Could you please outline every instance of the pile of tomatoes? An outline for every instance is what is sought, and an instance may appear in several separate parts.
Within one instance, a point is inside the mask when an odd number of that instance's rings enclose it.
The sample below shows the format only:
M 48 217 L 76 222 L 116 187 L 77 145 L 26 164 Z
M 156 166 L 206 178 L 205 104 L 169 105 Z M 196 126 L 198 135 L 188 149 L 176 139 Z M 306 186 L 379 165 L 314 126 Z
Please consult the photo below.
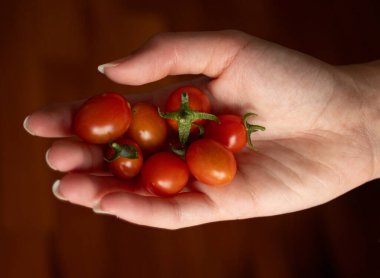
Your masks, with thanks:
M 209 97 L 197 87 L 188 86 L 177 89 L 171 93 L 167 99 L 164 112 L 154 105 L 146 102 L 137 103 L 132 106 L 123 96 L 117 93 L 110 92 L 95 96 L 87 100 L 76 113 L 73 124 L 74 133 L 84 141 L 93 144 L 100 144 L 103 148 L 104 159 L 110 172 L 115 176 L 122 179 L 140 179 L 139 183 L 152 193 L 159 196 L 171 196 L 182 191 L 192 176 L 197 180 L 207 185 L 214 186 L 223 186 L 229 184 L 236 175 L 237 165 L 234 154 L 238 152 L 247 145 L 252 147 L 250 134 L 258 130 L 264 130 L 264 127 L 247 123 L 247 118 L 256 114 L 248 113 L 242 117 L 238 115 L 224 114 L 216 116 L 211 114 L 211 107 Z

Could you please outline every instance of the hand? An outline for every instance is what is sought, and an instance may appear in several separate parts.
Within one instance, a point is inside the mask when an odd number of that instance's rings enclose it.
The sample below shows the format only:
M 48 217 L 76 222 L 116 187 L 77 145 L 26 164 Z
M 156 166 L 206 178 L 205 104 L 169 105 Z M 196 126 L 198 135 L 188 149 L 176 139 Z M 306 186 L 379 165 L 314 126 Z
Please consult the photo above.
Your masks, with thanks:
M 254 123 L 267 127 L 267 131 L 255 133 L 253 139 L 258 152 L 247 149 L 237 155 L 238 172 L 232 184 L 222 188 L 213 188 L 197 182 L 190 187 L 195 189 L 170 198 L 162 198 L 151 196 L 131 182 L 127 185 L 109 176 L 97 175 L 102 163 L 102 156 L 99 147 L 63 138 L 55 142 L 47 154 L 48 163 L 54 169 L 64 172 L 82 170 L 82 173 L 67 173 L 54 188 L 55 192 L 70 202 L 89 207 L 95 207 L 95 211 L 107 213 L 137 224 L 173 229 L 210 222 L 281 214 L 304 209 L 324 203 L 376 177 L 372 145 L 368 139 L 366 126 L 363 122 L 363 97 L 346 71 L 300 53 L 236 31 L 161 34 L 155 37 L 130 56 L 114 63 L 100 66 L 100 70 L 109 78 L 121 84 L 139 85 L 158 80 L 168 75 L 193 74 L 202 74 L 210 78 L 199 80 L 197 85 L 210 93 L 218 110 L 226 110 L 241 114 L 249 111 L 259 114 Z M 76 102 L 42 109 L 29 116 L 25 124 L 30 133 L 44 137 L 70 137 L 72 117 L 80 102 Z

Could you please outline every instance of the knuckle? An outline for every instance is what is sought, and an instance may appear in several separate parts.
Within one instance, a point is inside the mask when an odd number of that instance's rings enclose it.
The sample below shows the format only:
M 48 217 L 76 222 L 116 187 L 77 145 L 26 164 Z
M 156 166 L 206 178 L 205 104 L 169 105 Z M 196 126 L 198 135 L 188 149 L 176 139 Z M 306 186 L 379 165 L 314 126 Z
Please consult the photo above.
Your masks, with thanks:
M 239 37 L 243 35 L 245 35 L 245 33 L 241 31 L 234 29 L 226 29 L 220 32 L 224 33 L 226 35 L 233 37 Z
M 156 47 L 166 43 L 172 38 L 172 33 L 166 32 L 162 32 L 164 33 L 159 33 L 154 35 L 148 40 L 147 45 L 151 47 Z
M 238 30 L 230 29 L 225 30 L 221 31 L 222 36 L 229 39 L 230 43 L 241 47 L 247 44 L 252 38 L 252 36 L 248 35 L 248 34 Z

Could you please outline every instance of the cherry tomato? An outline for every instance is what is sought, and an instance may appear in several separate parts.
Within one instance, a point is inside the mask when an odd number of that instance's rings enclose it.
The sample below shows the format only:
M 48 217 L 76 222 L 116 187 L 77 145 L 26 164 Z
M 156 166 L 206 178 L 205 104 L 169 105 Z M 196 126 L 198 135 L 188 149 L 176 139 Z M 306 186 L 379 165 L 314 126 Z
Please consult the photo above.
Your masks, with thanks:
M 212 121 L 207 121 L 204 125 L 204 138 L 209 138 L 219 142 L 231 151 L 235 153 L 240 151 L 247 143 L 247 132 L 242 119 L 241 116 L 229 114 L 225 114 L 223 115 L 218 115 L 220 123 Z
M 166 152 L 160 152 L 153 155 L 147 159 L 143 166 L 141 173 L 141 180 L 143 185 L 148 191 L 153 193 L 159 196 L 170 196 L 175 194 L 181 191 L 186 185 L 189 178 L 189 171 L 185 161 L 178 156 L 172 153 Z
M 77 135 L 85 141 L 90 143 L 99 144 L 103 144 L 115 140 L 123 135 L 127 130 L 131 122 L 132 115 L 131 114 L 131 108 L 129 102 L 124 97 L 119 94 L 111 92 L 110 92 L 92 97 L 85 102 L 76 113 L 73 124 L 73 129 L 76 135 Z
M 203 138 L 192 143 L 189 147 L 186 154 L 186 161 L 192 175 L 199 181 L 208 185 L 215 186 L 222 186 L 230 183 L 236 175 L 237 166 L 234 154 L 218 142 L 211 139 Z
M 132 121 L 130 126 L 127 132 L 127 136 L 134 140 L 141 148 L 143 152 L 150 153 L 154 152 L 162 148 L 166 141 L 168 132 L 166 122 L 164 119 L 159 116 L 157 108 L 153 105 L 148 103 L 141 102 L 136 104 L 132 106 Z
M 178 111 L 181 106 L 181 97 L 183 93 L 187 93 L 189 98 L 189 108 L 194 111 L 210 113 L 211 109 L 210 101 L 207 95 L 200 90 L 199 88 L 191 86 L 185 86 L 177 89 L 169 95 L 166 103 L 165 110 L 167 112 L 171 112 Z M 174 130 L 178 130 L 178 125 L 176 120 L 167 119 L 168 123 Z M 192 122 L 199 124 L 203 124 L 205 120 L 196 120 Z M 194 132 L 198 128 L 195 126 L 191 126 L 191 132 Z
M 108 145 L 104 151 L 104 155 L 105 159 L 109 161 L 108 166 L 109 170 L 116 176 L 125 179 L 129 179 L 135 177 L 140 171 L 143 164 L 143 155 L 141 150 L 139 146 L 135 142 L 130 139 L 125 138 L 121 138 L 116 141 Z

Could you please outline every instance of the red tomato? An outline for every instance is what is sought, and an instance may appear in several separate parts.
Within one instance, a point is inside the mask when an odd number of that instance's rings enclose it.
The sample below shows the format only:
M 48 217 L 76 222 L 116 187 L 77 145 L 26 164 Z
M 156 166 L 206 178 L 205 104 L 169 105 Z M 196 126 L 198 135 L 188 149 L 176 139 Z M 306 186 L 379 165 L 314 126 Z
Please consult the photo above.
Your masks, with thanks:
M 168 132 L 166 123 L 165 119 L 161 118 L 158 113 L 157 107 L 151 104 L 142 102 L 135 104 L 132 108 L 132 121 L 130 126 L 127 132 L 127 136 L 134 140 L 141 148 L 144 152 L 151 153 L 156 151 L 162 148 L 166 141 Z
M 204 125 L 204 137 L 212 139 L 219 142 L 231 151 L 235 153 L 240 151 L 247 143 L 247 132 L 242 119 L 241 116 L 229 114 L 225 114 L 223 115 L 218 115 L 220 123 L 212 121 L 207 121 Z
M 177 89 L 171 93 L 167 100 L 165 108 L 165 112 L 171 112 L 178 111 L 181 106 L 181 99 L 182 93 L 187 93 L 189 98 L 189 108 L 194 111 L 210 113 L 211 109 L 210 101 L 207 95 L 200 90 L 199 88 L 191 86 L 185 86 Z M 167 119 L 168 123 L 174 130 L 178 130 L 178 125 L 176 120 Z M 205 121 L 203 120 L 195 120 L 194 123 L 201 124 Z M 191 128 L 191 132 L 197 130 L 197 127 L 193 126 Z
M 181 191 L 186 185 L 189 178 L 189 171 L 187 166 L 185 162 L 178 156 L 174 154 L 167 152 L 160 152 L 153 155 L 147 159 L 143 166 L 141 173 L 141 180 L 144 187 L 149 191 L 159 196 L 170 196 L 175 194 Z
M 109 162 L 108 165 L 109 170 L 116 176 L 125 179 L 129 179 L 135 177 L 139 173 L 141 168 L 143 164 L 143 155 L 141 150 L 139 146 L 133 141 L 129 139 L 124 138 L 120 138 L 114 143 L 117 143 L 117 147 L 126 148 L 123 146 L 130 146 L 134 147 L 138 158 L 130 158 L 124 157 L 122 152 L 116 159 Z M 112 147 L 112 142 L 105 150 L 104 155 L 107 160 L 110 160 L 115 155 L 116 151 L 114 147 Z
M 103 144 L 115 140 L 123 135 L 127 130 L 131 122 L 131 110 L 129 102 L 122 96 L 116 93 L 109 92 L 92 97 L 85 102 L 76 113 L 73 124 L 73 129 L 74 133 L 87 142 L 97 144 Z
M 196 141 L 189 146 L 186 155 L 186 161 L 192 175 L 199 181 L 208 185 L 215 186 L 222 186 L 230 183 L 236 175 L 237 167 L 236 161 L 233 153 L 226 148 L 221 144 L 211 139 L 204 138 Z

